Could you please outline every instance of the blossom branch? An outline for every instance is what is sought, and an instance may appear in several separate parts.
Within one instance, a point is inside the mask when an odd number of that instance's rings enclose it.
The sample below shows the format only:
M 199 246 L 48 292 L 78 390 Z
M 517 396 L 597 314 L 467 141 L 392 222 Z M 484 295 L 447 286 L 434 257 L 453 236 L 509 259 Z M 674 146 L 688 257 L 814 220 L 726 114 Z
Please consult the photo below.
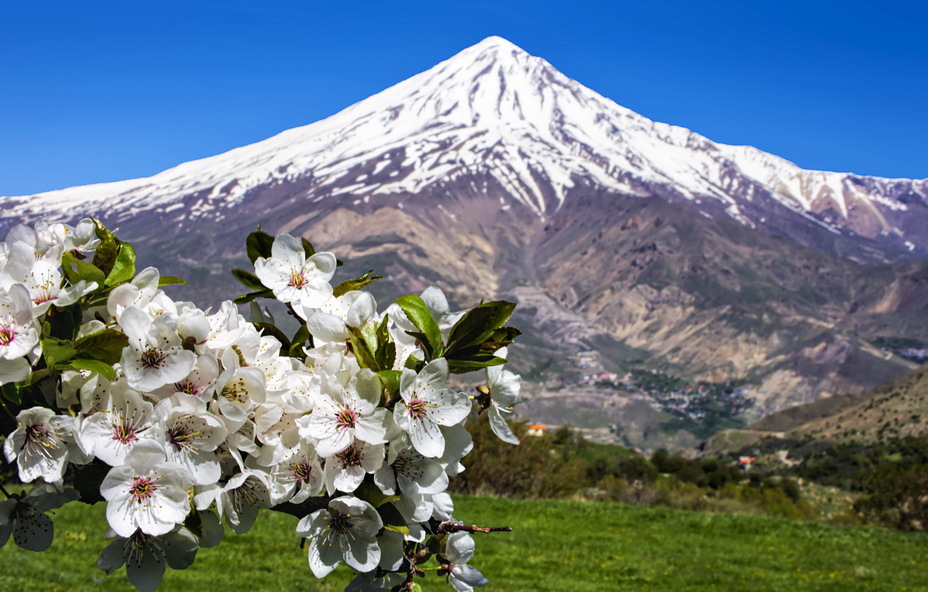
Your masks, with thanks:
M 477 532 L 481 533 L 502 532 L 511 532 L 513 528 L 508 526 L 500 527 L 482 527 L 474 525 L 465 525 L 452 522 L 441 522 L 436 529 L 436 533 L 446 534 L 456 532 L 464 532 L 473 533 Z

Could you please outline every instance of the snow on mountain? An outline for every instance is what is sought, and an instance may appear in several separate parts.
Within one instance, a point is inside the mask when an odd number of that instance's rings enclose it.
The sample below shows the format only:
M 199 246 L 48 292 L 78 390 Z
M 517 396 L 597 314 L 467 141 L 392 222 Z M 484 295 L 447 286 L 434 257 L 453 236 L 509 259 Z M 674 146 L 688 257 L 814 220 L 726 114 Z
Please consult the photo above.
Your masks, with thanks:
M 717 144 L 684 128 L 654 122 L 619 105 L 561 74 L 543 59 L 531 56 L 500 37 L 490 37 L 428 70 L 321 121 L 210 158 L 189 162 L 148 178 L 71 188 L 27 197 L 1 198 L 7 215 L 30 217 L 105 211 L 117 221 L 149 210 L 181 221 L 223 216 L 258 188 L 300 181 L 302 198 L 312 202 L 336 198 L 367 200 L 372 196 L 396 196 L 397 200 L 433 185 L 479 173 L 473 178 L 498 183 L 511 198 L 541 218 L 561 208 L 570 189 L 580 181 L 630 195 L 669 195 L 703 205 L 712 216 L 727 216 L 753 227 L 764 226 L 768 209 L 759 202 L 772 200 L 833 233 L 849 232 L 868 237 L 892 236 L 904 242 L 915 222 L 902 223 L 911 204 L 928 205 L 928 180 L 896 180 L 806 170 L 752 147 Z M 907 248 L 924 252 L 928 242 L 912 236 Z M 501 195 L 501 208 L 510 206 Z

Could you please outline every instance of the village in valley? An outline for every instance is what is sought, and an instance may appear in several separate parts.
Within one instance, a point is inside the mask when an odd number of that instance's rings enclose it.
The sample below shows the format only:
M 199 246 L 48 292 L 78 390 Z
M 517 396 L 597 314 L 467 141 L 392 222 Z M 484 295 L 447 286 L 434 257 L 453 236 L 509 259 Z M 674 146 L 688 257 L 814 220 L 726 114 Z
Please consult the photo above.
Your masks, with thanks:
M 545 376 L 545 389 L 526 398 L 515 408 L 517 416 L 529 422 L 535 429 L 568 425 L 596 441 L 618 444 L 642 450 L 662 448 L 680 449 L 692 446 L 719 430 L 745 425 L 744 413 L 753 404 L 744 381 L 692 382 L 653 369 L 635 368 L 623 373 L 611 372 L 604 367 L 598 351 L 581 351 L 569 357 L 569 365 L 556 374 Z

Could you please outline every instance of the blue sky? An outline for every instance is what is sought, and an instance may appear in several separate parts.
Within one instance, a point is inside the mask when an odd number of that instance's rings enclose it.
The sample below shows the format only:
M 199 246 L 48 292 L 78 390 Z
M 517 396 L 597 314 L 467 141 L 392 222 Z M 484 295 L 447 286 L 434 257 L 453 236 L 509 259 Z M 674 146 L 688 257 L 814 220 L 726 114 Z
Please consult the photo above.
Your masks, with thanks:
M 545 59 L 568 76 L 651 119 L 690 128 L 718 142 L 753 145 L 809 168 L 893 177 L 928 178 L 928 2 L 780 0 L 588 1 L 557 2 L 510 0 L 327 3 L 292 0 L 27 1 L 6 2 L 0 22 L 0 195 L 20 195 L 70 186 L 148 176 L 185 161 L 211 156 L 326 117 L 429 67 L 488 36 L 496 34 Z

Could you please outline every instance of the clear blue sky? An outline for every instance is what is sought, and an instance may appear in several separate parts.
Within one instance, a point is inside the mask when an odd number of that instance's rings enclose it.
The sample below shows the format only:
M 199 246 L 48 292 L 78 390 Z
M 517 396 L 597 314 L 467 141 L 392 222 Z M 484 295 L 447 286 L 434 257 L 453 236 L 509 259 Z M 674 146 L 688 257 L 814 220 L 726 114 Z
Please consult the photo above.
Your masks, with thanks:
M 755 0 L 608 1 L 480 0 L 465 2 L 323 2 L 290 0 L 9 1 L 0 15 L 0 195 L 19 195 L 76 185 L 148 176 L 185 161 L 210 156 L 325 117 L 441 61 L 490 35 L 498 35 L 545 59 L 568 76 L 651 119 L 687 127 L 719 142 L 754 145 L 809 168 L 893 177 L 928 178 L 928 2 L 877 1 Z

